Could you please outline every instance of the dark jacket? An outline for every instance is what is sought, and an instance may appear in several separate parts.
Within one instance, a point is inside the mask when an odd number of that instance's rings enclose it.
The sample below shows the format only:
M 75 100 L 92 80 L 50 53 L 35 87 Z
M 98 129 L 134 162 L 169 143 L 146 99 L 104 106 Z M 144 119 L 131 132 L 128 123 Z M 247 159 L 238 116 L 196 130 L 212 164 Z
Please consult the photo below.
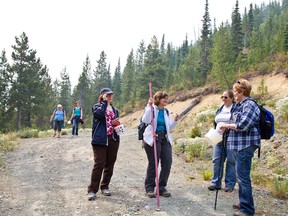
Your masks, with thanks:
M 106 115 L 107 101 L 103 101 L 100 103 L 94 104 L 92 108 L 93 117 L 92 132 L 92 139 L 91 144 L 102 145 L 108 145 L 107 131 L 106 120 Z M 113 132 L 112 136 L 114 140 L 119 141 L 120 138 L 119 137 L 115 131 L 114 129 Z M 118 110 L 114 107 L 112 106 L 113 111 L 115 114 L 116 118 L 120 117 L 119 116 Z

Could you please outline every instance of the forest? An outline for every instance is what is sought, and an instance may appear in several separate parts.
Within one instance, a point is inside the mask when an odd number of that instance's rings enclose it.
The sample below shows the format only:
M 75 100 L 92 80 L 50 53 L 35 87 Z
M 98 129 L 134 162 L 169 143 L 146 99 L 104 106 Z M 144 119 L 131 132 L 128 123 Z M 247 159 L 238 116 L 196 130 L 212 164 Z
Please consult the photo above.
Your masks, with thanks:
M 37 53 L 36 49 L 30 48 L 28 35 L 24 32 L 15 37 L 15 44 L 11 45 L 13 50 L 10 57 L 4 49 L 0 56 L 0 113 L 1 123 L 0 132 L 16 131 L 27 128 L 36 128 L 42 130 L 50 128 L 49 119 L 53 111 L 59 103 L 63 105 L 69 119 L 75 102 L 79 101 L 84 112 L 85 121 L 90 127 L 91 119 L 91 106 L 98 101 L 98 94 L 103 87 L 111 87 L 114 92 L 114 104 L 120 111 L 122 116 L 143 107 L 149 95 L 148 82 L 153 82 L 153 90 L 165 90 L 170 94 L 180 91 L 189 90 L 210 83 L 222 89 L 232 88 L 232 83 L 248 71 L 253 72 L 269 73 L 274 69 L 283 67 L 288 68 L 287 62 L 288 40 L 288 0 L 284 0 L 280 3 L 272 0 L 268 5 L 263 4 L 259 5 L 250 4 L 249 8 L 245 8 L 244 14 L 239 13 L 239 1 L 236 0 L 234 8 L 231 12 L 231 20 L 216 26 L 216 18 L 212 27 L 209 11 L 209 2 L 206 0 L 202 23 L 201 34 L 196 41 L 188 41 L 187 36 L 183 36 L 183 43 L 178 48 L 171 43 L 165 41 L 165 33 L 160 40 L 153 35 L 148 44 L 141 40 L 136 50 L 131 50 L 127 57 L 123 70 L 119 60 L 116 69 L 111 69 L 107 63 L 105 50 L 101 52 L 95 68 L 91 68 L 91 60 L 88 55 L 83 61 L 83 67 L 76 86 L 72 88 L 68 71 L 64 67 L 60 73 L 60 79 L 52 80 L 49 74 L 49 67 L 43 63 Z M 283 59 L 281 66 L 273 59 Z

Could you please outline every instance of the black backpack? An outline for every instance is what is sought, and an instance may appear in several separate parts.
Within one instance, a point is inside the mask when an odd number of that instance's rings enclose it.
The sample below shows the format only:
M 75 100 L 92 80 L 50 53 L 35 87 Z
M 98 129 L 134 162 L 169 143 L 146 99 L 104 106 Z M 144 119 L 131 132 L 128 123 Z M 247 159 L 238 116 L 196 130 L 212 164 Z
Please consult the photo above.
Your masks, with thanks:
M 143 135 L 146 128 L 149 124 L 144 124 L 146 123 L 142 122 L 142 118 L 141 117 L 140 122 L 138 126 L 138 140 L 143 140 Z M 168 109 L 165 108 L 165 110 L 168 116 L 169 116 L 169 112 Z

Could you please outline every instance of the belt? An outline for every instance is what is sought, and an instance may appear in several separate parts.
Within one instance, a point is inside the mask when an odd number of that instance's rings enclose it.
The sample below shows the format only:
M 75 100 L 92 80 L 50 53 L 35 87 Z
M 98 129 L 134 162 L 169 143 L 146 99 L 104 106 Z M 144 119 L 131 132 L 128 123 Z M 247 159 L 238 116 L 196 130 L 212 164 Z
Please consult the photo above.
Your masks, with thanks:
M 167 133 L 166 129 L 165 131 L 156 131 L 156 134 L 159 135 L 166 135 Z

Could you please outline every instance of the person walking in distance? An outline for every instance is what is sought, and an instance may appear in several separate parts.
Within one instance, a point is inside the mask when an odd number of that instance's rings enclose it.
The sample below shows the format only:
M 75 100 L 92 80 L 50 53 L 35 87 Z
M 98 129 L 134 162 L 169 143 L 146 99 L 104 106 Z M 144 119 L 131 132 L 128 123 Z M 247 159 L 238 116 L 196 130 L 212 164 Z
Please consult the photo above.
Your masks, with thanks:
M 80 108 L 80 103 L 77 101 L 76 100 L 72 113 L 70 120 L 73 126 L 72 129 L 72 137 L 74 137 L 74 135 L 78 136 L 78 127 L 79 123 L 83 118 L 83 112 L 81 106 Z
M 223 140 L 214 146 L 213 157 L 213 175 L 211 185 L 207 188 L 212 191 L 216 189 L 221 189 L 224 166 L 225 159 L 226 160 L 225 181 L 225 185 L 224 192 L 232 192 L 236 183 L 235 159 L 234 152 L 228 149 L 224 145 Z M 235 106 L 234 97 L 232 91 L 224 91 L 222 97 L 221 95 L 222 105 L 217 109 L 214 124 L 216 130 L 221 133 L 219 126 L 224 123 L 229 123 L 232 115 L 231 112 Z
M 239 200 L 239 204 L 234 204 L 232 208 L 239 210 L 239 211 L 233 214 L 233 216 L 254 215 L 255 212 L 250 173 L 251 171 L 252 159 L 254 155 L 255 150 L 261 146 L 261 141 L 260 137 L 259 126 L 260 110 L 257 104 L 250 99 L 250 95 L 252 87 L 249 81 L 244 79 L 241 79 L 233 85 L 233 91 L 235 99 L 237 103 L 236 107 L 232 111 L 232 123 L 221 124 L 220 128 L 222 132 L 230 130 L 227 141 L 227 148 L 235 152 L 236 174 L 238 182 L 239 188 L 238 192 Z
M 111 194 L 109 187 L 109 184 L 113 175 L 114 165 L 116 161 L 119 147 L 120 138 L 114 129 L 115 126 L 119 124 L 118 120 L 119 116 L 118 110 L 112 105 L 113 99 L 113 91 L 109 88 L 103 88 L 100 92 L 98 103 L 94 104 L 92 110 L 93 114 L 92 137 L 92 141 L 91 141 L 94 157 L 94 165 L 92 171 L 90 184 L 88 187 L 88 200 L 92 200 L 96 199 L 96 194 L 100 188 L 103 195 L 110 196 Z
M 64 109 L 63 111 L 63 106 L 60 104 L 58 104 L 56 109 L 53 112 L 50 118 L 50 122 L 54 121 L 53 123 L 54 133 L 53 137 L 56 137 L 56 130 L 58 132 L 58 136 L 57 137 L 60 138 L 62 127 L 63 126 L 65 121 L 66 121 L 66 113 Z
M 180 116 L 176 115 L 174 119 L 170 118 L 169 111 L 165 107 L 168 103 L 168 94 L 163 91 L 157 91 L 154 97 L 149 99 L 143 115 L 142 120 L 145 124 L 149 124 L 146 128 L 143 135 L 144 143 L 144 147 L 148 160 L 148 164 L 145 181 L 145 188 L 147 197 L 152 198 L 157 197 L 154 191 L 156 186 L 155 180 L 156 176 L 155 165 L 154 149 L 153 144 L 153 134 L 151 124 L 152 118 L 151 113 L 152 115 L 151 104 L 153 108 L 154 121 L 156 137 L 157 158 L 161 163 L 161 170 L 159 180 L 159 194 L 164 197 L 170 197 L 171 193 L 167 191 L 166 187 L 168 182 L 169 177 L 172 164 L 172 146 L 173 140 L 170 132 L 176 124 Z

